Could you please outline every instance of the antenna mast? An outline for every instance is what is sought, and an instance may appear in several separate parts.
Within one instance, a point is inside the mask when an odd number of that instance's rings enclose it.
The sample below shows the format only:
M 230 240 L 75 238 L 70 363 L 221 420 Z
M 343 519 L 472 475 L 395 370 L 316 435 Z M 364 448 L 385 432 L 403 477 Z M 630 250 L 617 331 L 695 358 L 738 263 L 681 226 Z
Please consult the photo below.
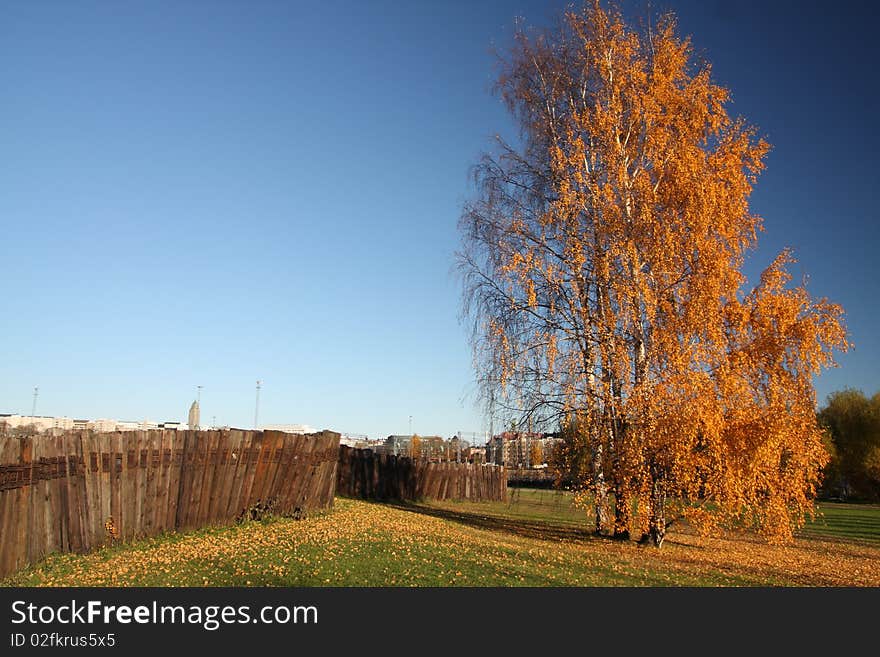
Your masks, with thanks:
M 255 415 L 254 424 L 255 430 L 259 430 L 258 427 L 259 400 L 260 391 L 261 387 L 261 381 L 257 379 L 256 386 L 256 394 Z

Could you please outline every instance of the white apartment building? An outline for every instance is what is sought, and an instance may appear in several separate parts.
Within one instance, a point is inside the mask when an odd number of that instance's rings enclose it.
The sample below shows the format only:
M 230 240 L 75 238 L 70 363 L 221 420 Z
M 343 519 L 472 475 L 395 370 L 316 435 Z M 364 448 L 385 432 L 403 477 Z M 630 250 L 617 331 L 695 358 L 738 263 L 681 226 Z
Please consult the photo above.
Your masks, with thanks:
M 308 425 L 302 424 L 267 424 L 259 426 L 259 430 L 281 431 L 284 432 L 298 434 L 308 434 L 317 433 L 316 429 Z
M 146 430 L 159 428 L 159 424 L 148 420 L 140 421 L 121 421 L 106 418 L 94 420 L 74 419 L 68 417 L 26 416 L 14 414 L 0 414 L 0 423 L 4 423 L 9 428 L 16 428 L 28 426 L 32 426 L 36 432 L 43 432 L 55 429 L 64 430 L 89 430 L 97 432 L 126 431 Z
M 0 422 L 5 423 L 8 428 L 16 428 L 26 426 L 33 426 L 35 430 L 40 432 L 52 429 L 73 429 L 75 421 L 71 418 L 65 417 L 31 416 L 25 416 L 14 414 L 0 414 Z

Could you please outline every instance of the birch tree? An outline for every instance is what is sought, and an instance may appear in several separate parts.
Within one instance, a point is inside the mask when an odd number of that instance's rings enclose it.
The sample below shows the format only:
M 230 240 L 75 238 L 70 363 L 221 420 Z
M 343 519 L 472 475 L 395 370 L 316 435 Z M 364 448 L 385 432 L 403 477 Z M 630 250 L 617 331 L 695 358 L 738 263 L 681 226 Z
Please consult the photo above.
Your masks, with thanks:
M 742 269 L 747 251 L 755 246 L 762 221 L 749 207 L 749 198 L 770 147 L 745 120 L 728 115 L 729 91 L 713 81 L 709 63 L 695 61 L 690 40 L 678 35 L 674 17 L 667 13 L 646 30 L 631 29 L 618 10 L 596 2 L 563 15 L 556 29 L 540 33 L 517 32 L 511 51 L 501 58 L 496 89 L 521 129 L 515 141 L 499 138 L 473 169 L 478 194 L 464 207 L 460 221 L 462 247 L 457 258 L 464 281 L 464 314 L 472 323 L 475 360 L 487 396 L 504 411 L 540 425 L 577 427 L 590 451 L 589 486 L 595 505 L 596 531 L 627 539 L 635 529 L 659 547 L 665 535 L 667 499 L 681 500 L 699 527 L 709 530 L 726 521 L 754 526 L 773 538 L 786 538 L 811 509 L 811 499 L 825 458 L 816 418 L 812 379 L 819 369 L 833 364 L 833 350 L 847 347 L 840 306 L 811 298 L 804 288 L 787 289 L 790 254 L 785 252 L 771 264 L 754 290 L 748 292 Z

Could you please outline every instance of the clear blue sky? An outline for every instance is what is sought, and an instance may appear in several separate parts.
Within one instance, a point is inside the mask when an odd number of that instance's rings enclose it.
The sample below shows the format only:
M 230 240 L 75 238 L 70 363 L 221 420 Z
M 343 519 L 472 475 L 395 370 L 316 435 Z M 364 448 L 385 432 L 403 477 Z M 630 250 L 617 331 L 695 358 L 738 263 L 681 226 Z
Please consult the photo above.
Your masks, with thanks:
M 0 344 L 0 412 L 30 413 L 33 386 L 40 386 L 37 414 L 181 421 L 201 384 L 203 423 L 252 425 L 256 379 L 262 379 L 260 423 L 305 423 L 375 436 L 414 431 L 427 434 L 485 430 L 486 423 L 470 397 L 473 376 L 466 332 L 458 323 L 459 285 L 451 270 L 460 207 L 471 192 L 467 170 L 496 131 L 512 137 L 516 131 L 489 89 L 493 72 L 492 44 L 506 44 L 516 15 L 546 25 L 565 2 L 446 2 L 3 2 L 0 6 L 0 202 L 3 329 Z M 774 147 L 752 200 L 767 226 L 747 271 L 754 275 L 784 245 L 793 246 L 813 292 L 844 304 L 855 349 L 816 382 L 820 398 L 847 384 L 872 393 L 880 387 L 880 314 L 876 302 L 878 147 L 878 47 L 870 4 L 840 1 L 824 9 L 801 3 L 653 2 L 677 10 L 681 26 L 733 93 L 735 110 L 759 126 Z M 632 1 L 624 6 L 637 15 L 648 3 Z

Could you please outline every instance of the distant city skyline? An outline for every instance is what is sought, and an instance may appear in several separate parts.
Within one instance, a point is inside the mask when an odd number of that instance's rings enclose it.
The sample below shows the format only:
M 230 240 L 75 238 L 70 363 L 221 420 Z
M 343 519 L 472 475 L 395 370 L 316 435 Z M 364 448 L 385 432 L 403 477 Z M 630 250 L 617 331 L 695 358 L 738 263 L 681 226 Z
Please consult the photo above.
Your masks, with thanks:
M 500 99 L 489 93 L 496 73 L 491 47 L 509 44 L 516 15 L 530 25 L 549 25 L 568 0 L 467 3 L 220 3 L 84 2 L 5 3 L 0 45 L 0 78 L 5 82 L 0 127 L 6 161 L 0 205 L 4 327 L 0 350 L 0 412 L 28 414 L 36 398 L 36 414 L 73 417 L 187 420 L 187 408 L 201 391 L 200 416 L 220 425 L 250 427 L 258 410 L 260 425 L 296 423 L 365 435 L 482 433 L 491 425 L 477 403 L 467 328 L 458 324 L 460 283 L 451 270 L 462 203 L 473 194 L 468 171 L 496 133 L 514 141 L 518 134 Z M 711 61 L 716 79 L 732 91 L 732 114 L 742 114 L 774 146 L 751 200 L 766 226 L 744 268 L 752 283 L 782 247 L 794 247 L 796 282 L 807 276 L 809 292 L 842 304 L 855 348 L 817 380 L 817 401 L 848 385 L 872 394 L 880 388 L 880 310 L 875 289 L 880 228 L 874 199 L 880 178 L 873 160 L 880 144 L 873 7 L 862 3 L 797 3 L 687 1 L 651 5 L 674 9 L 697 54 Z M 632 15 L 643 14 L 648 2 L 623 3 Z M 262 381 L 256 409 L 255 381 Z
M 193 402 L 190 408 L 188 421 L 184 422 L 178 419 L 166 419 L 159 421 L 149 418 L 140 419 L 103 417 L 97 418 L 88 418 L 79 416 L 32 415 L 17 413 L 0 412 L 0 423 L 12 428 L 27 426 L 34 426 L 38 432 L 50 429 L 77 430 L 90 429 L 100 431 L 127 431 L 166 428 L 200 430 L 225 429 L 239 429 L 250 430 L 255 428 L 262 431 L 281 431 L 291 433 L 316 433 L 323 430 L 304 423 L 261 424 L 257 427 L 249 426 L 225 425 L 213 423 L 209 426 L 201 426 L 199 423 L 197 402 Z M 395 435 L 391 434 L 374 435 L 331 429 L 341 434 L 345 443 L 350 443 L 362 441 L 381 442 Z M 458 432 L 445 438 L 457 437 L 468 438 L 472 441 L 489 440 L 488 432 L 481 434 L 465 432 Z M 428 433 L 422 437 L 430 437 L 440 435 Z M 407 438 L 418 434 L 406 434 Z
M 196 418 L 201 417 L 202 412 L 199 400 L 206 386 L 193 386 L 199 391 L 184 405 L 187 409 L 176 415 L 172 413 L 161 417 L 149 414 L 133 415 L 124 417 L 112 414 L 92 415 L 72 413 L 53 414 L 39 412 L 33 417 L 62 418 L 97 420 L 110 419 L 128 423 L 137 422 L 147 422 L 160 424 L 164 422 L 178 422 L 185 426 L 191 418 L 194 404 L 196 409 Z M 314 423 L 291 423 L 288 417 L 279 422 L 267 422 L 259 421 L 259 428 L 269 429 L 294 426 L 309 427 L 315 430 L 330 429 L 345 434 L 368 436 L 372 440 L 384 440 L 387 436 L 396 434 L 405 435 L 415 434 L 428 435 L 447 435 L 437 431 L 427 430 L 419 432 L 413 429 L 413 415 L 404 419 L 409 431 L 385 431 L 379 429 L 372 432 L 352 430 L 333 426 L 321 426 L 316 429 Z M 215 413 L 212 416 L 212 426 L 223 427 L 254 428 L 254 421 L 239 424 L 218 422 L 217 418 L 222 416 Z M 488 429 L 481 430 L 458 428 L 448 433 L 447 438 L 457 434 L 488 435 Z M 29 417 L 33 415 L 23 409 L 7 408 L 0 408 L 0 415 L 11 414 Z M 259 388 L 263 390 L 262 380 Z M 252 389 L 250 394 L 255 395 Z

